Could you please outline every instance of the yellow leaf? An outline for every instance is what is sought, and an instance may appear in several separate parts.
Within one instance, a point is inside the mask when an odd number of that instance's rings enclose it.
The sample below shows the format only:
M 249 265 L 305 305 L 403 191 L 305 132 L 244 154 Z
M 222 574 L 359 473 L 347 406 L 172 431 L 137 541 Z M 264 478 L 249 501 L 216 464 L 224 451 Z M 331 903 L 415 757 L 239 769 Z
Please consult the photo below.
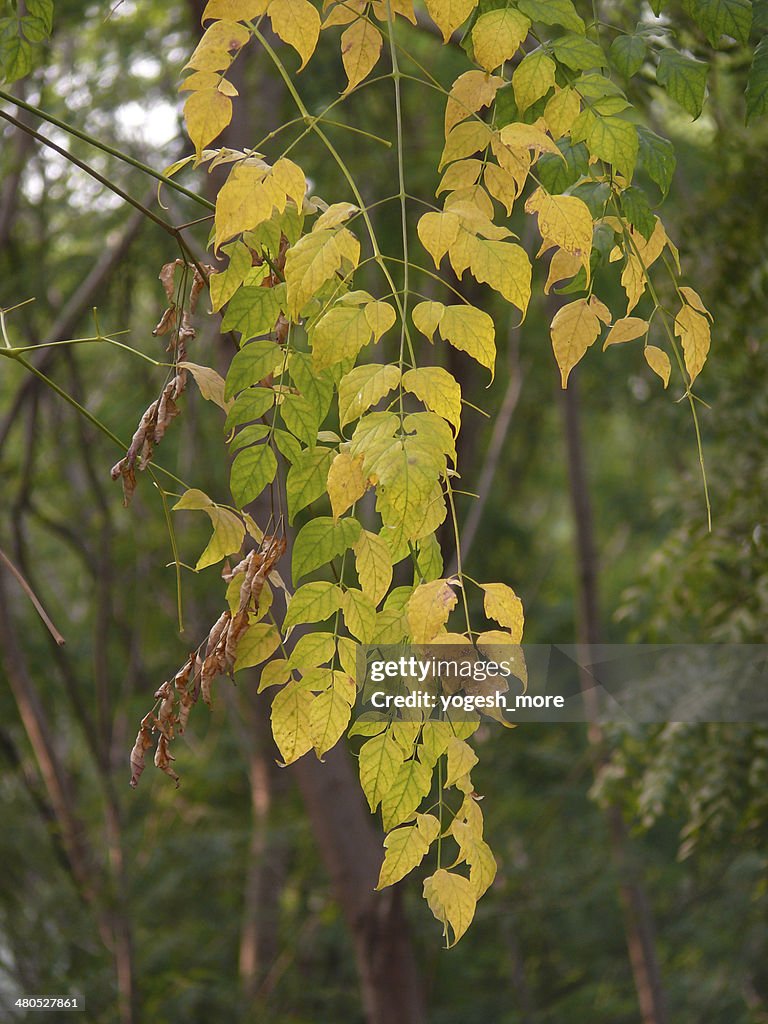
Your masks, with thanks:
M 310 730 L 310 709 L 314 698 L 312 693 L 294 680 L 284 686 L 274 698 L 271 711 L 272 732 L 276 743 L 286 765 L 292 763 L 312 748 L 312 738 Z
M 573 277 L 577 274 L 582 264 L 580 257 L 558 248 L 551 258 L 547 279 L 544 288 L 544 293 L 548 294 L 554 284 Z
M 562 159 L 562 155 L 552 139 L 536 124 L 531 125 L 517 122 L 505 126 L 498 134 L 498 141 L 510 150 L 527 151 L 531 150 L 538 154 L 548 152 Z M 499 159 L 499 155 L 494 144 L 494 151 Z
M 582 298 L 560 308 L 551 323 L 551 336 L 554 354 L 561 372 L 562 388 L 566 387 L 569 374 L 596 339 L 600 331 L 600 322 L 586 300 Z
M 180 368 L 188 370 L 193 376 L 204 399 L 211 401 L 227 413 L 234 403 L 234 399 L 224 400 L 225 380 L 211 367 L 203 366 L 184 361 L 177 364 Z
M 525 57 L 515 70 L 512 76 L 512 84 L 518 109 L 522 113 L 549 92 L 550 88 L 555 85 L 555 74 L 556 66 L 553 60 L 540 49 Z
M 404 758 L 403 751 L 388 731 L 366 741 L 360 749 L 359 760 L 359 772 L 361 786 L 372 812 L 374 812 L 384 796 L 390 789 Z
M 525 316 L 531 292 L 531 266 L 525 250 L 513 243 L 478 238 L 464 229 L 448 251 L 454 271 L 460 278 L 467 266 L 477 281 L 488 284 L 521 310 Z M 492 364 L 484 362 L 492 370 Z
M 447 745 L 447 768 L 444 789 L 452 786 L 461 778 L 471 771 L 478 762 L 478 757 L 472 749 L 464 740 L 452 736 Z
M 384 839 L 385 855 L 376 888 L 380 889 L 396 883 L 408 874 L 421 863 L 431 844 L 438 836 L 440 829 L 439 820 L 432 814 L 417 815 L 417 824 L 398 828 L 390 832 Z
M 566 86 L 555 93 L 546 104 L 543 114 L 544 120 L 553 139 L 558 139 L 570 129 L 580 112 L 580 96 L 571 86 Z
M 330 466 L 327 483 L 327 488 L 334 517 L 337 519 L 365 494 L 368 484 L 362 469 L 363 457 L 359 456 L 355 458 L 346 453 L 341 452 L 336 456 Z
M 433 343 L 433 337 L 436 330 L 445 311 L 445 307 L 442 303 L 434 301 L 425 301 L 417 304 L 412 311 L 412 319 L 414 324 L 419 331 L 426 336 L 429 341 Z
M 646 361 L 650 367 L 662 380 L 666 389 L 668 385 L 671 373 L 671 366 L 669 358 L 666 352 L 656 346 L 648 345 L 644 348 L 644 354 Z
M 231 62 L 231 54 L 240 50 L 251 39 L 251 34 L 245 26 L 232 21 L 220 20 L 211 25 L 205 32 L 185 67 L 200 70 L 214 71 L 227 69 Z
M 675 319 L 674 330 L 676 336 L 680 337 L 683 349 L 685 365 L 692 385 L 704 365 L 710 346 L 711 338 L 709 321 L 706 317 L 691 306 L 684 304 Z
M 314 224 L 312 230 L 316 231 L 333 228 L 338 226 L 347 220 L 354 214 L 358 212 L 358 207 L 352 204 L 344 202 L 332 204 L 321 215 Z
M 241 520 L 235 513 L 217 506 L 213 506 L 205 509 L 211 520 L 214 532 L 207 546 L 201 555 L 195 567 L 197 571 L 218 562 L 227 555 L 232 554 L 240 550 L 244 537 L 244 528 Z
M 432 19 L 442 32 L 444 42 L 447 43 L 453 33 L 469 16 L 477 5 L 477 0 L 425 0 L 427 10 Z
M 392 560 L 389 548 L 384 540 L 376 534 L 363 530 L 360 536 L 353 546 L 357 573 L 362 591 L 370 597 L 377 606 L 388 590 L 392 580 Z
M 317 291 L 341 269 L 346 259 L 353 267 L 359 262 L 360 248 L 359 243 L 350 232 L 343 228 L 337 231 L 322 229 L 303 236 L 287 253 L 285 266 L 288 312 L 291 317 L 296 318 L 307 303 L 313 298 Z
M 179 87 L 179 91 L 191 91 L 219 89 L 224 94 L 230 96 L 235 96 L 239 95 L 236 88 L 218 73 L 213 71 L 196 71 L 183 80 Z
M 393 365 L 380 365 L 375 363 L 356 367 L 343 377 L 338 385 L 340 428 L 356 419 L 398 385 L 400 378 L 400 368 Z
M 215 249 L 235 235 L 254 228 L 271 217 L 273 210 L 276 206 L 282 211 L 285 205 L 285 194 L 274 181 L 270 181 L 267 175 L 268 168 L 260 161 L 246 161 L 234 165 L 217 197 L 215 219 Z
M 478 900 L 490 886 L 495 878 L 497 867 L 492 851 L 486 842 L 474 832 L 473 827 L 470 823 L 454 819 L 450 828 L 451 833 L 458 843 L 460 850 L 460 859 L 466 862 L 470 867 L 470 883 Z
M 234 21 L 250 21 L 264 14 L 267 8 L 269 0 L 208 0 L 201 19 L 203 23 L 209 20 L 219 20 L 224 19 Z
M 531 23 L 529 19 L 515 8 L 508 7 L 481 14 L 472 28 L 472 41 L 475 60 L 489 72 L 494 70 L 514 55 L 527 35 Z
M 444 212 L 430 212 L 422 216 L 419 221 L 417 227 L 418 234 L 422 244 L 432 257 L 436 267 L 439 267 L 442 258 L 456 239 L 458 234 L 461 222 L 457 215 Z
M 218 312 L 221 308 L 234 294 L 243 283 L 246 276 L 252 269 L 251 253 L 242 242 L 237 241 L 226 247 L 224 251 L 229 255 L 229 264 L 224 271 L 209 276 L 209 284 L 212 312 Z
M 360 18 L 342 33 L 341 40 L 342 61 L 349 82 L 343 93 L 348 93 L 367 77 L 379 59 L 382 46 L 382 36 L 378 29 L 364 18 Z
M 393 326 L 397 319 L 397 315 L 394 309 L 389 303 L 382 301 L 374 301 L 366 304 L 364 308 L 365 317 L 373 334 L 373 338 L 374 342 L 378 342 L 383 335 L 387 331 Z
M 312 351 L 313 365 L 318 371 L 348 359 L 355 359 L 362 348 L 372 341 L 373 333 L 364 308 L 344 305 L 340 303 L 333 307 L 309 329 L 308 335 Z
M 443 192 L 470 187 L 477 182 L 483 170 L 483 163 L 476 159 L 465 159 L 451 164 L 446 171 L 436 192 L 438 196 Z
M 604 343 L 603 350 L 612 345 L 624 343 L 636 339 L 645 335 L 649 329 L 649 324 L 641 318 L 629 316 L 617 320 L 609 332 Z
M 471 882 L 462 875 L 441 868 L 424 881 L 423 894 L 434 916 L 443 926 L 443 932 L 448 947 L 455 945 L 466 931 L 474 916 L 477 902 Z M 453 934 L 452 941 L 449 934 L 449 926 Z
M 479 70 L 471 70 L 460 75 L 452 85 L 447 101 L 445 115 L 445 132 L 446 138 L 454 126 L 493 102 L 499 88 L 505 84 L 504 79 L 499 76 L 491 76 Z
M 606 325 L 610 326 L 612 319 L 612 314 L 606 305 L 598 298 L 594 294 L 589 297 L 589 306 L 598 318 L 600 320 Z
M 431 340 L 435 330 L 439 326 L 441 336 L 456 348 L 467 353 L 490 370 L 493 376 L 496 352 L 495 343 L 495 330 L 492 318 L 485 312 L 469 305 L 444 306 L 441 302 L 423 302 L 414 307 L 412 315 L 415 326 Z M 504 243 L 487 243 L 499 245 Z
M 465 158 L 482 151 L 489 145 L 492 135 L 491 129 L 484 122 L 475 119 L 457 124 L 448 133 L 438 168 L 440 170 L 449 162 Z
M 204 148 L 219 135 L 230 122 L 232 115 L 232 101 L 216 89 L 206 89 L 194 92 L 187 98 L 184 107 L 184 116 L 189 136 L 194 146 L 199 160 Z
M 492 225 L 495 210 L 489 195 L 481 185 L 478 184 L 459 189 L 447 195 L 444 204 L 444 209 L 458 215 L 463 222 L 478 217 L 483 218 L 486 225 L 491 224 L 491 233 L 485 237 L 507 237 L 511 232 L 507 229 Z
M 312 742 L 318 757 L 334 747 L 347 727 L 351 716 L 351 707 L 343 693 L 334 685 L 313 698 L 309 711 L 309 731 Z
M 256 666 L 269 659 L 281 644 L 281 638 L 279 632 L 272 623 L 257 623 L 248 627 L 238 644 L 235 665 L 235 671 Z
M 407 371 L 402 377 L 403 387 L 422 401 L 426 407 L 454 425 L 457 433 L 460 428 L 461 414 L 461 388 L 455 377 L 442 367 L 430 366 Z
M 423 798 L 429 793 L 431 787 L 432 773 L 430 768 L 414 758 L 401 764 L 389 789 L 382 799 L 381 810 L 384 829 L 388 830 L 414 817 L 416 811 Z M 405 730 L 408 725 L 417 727 L 412 732 L 418 732 L 418 723 L 400 722 L 392 726 L 395 734 Z M 413 745 L 412 740 L 406 749 L 411 750 Z
M 708 317 L 711 321 L 713 318 L 705 306 L 699 294 L 692 288 L 685 286 L 681 286 L 679 290 L 681 294 L 684 298 L 686 303 L 691 306 L 697 311 Z
M 368 596 L 357 588 L 348 588 L 345 592 L 342 599 L 342 609 L 345 625 L 351 635 L 364 644 L 371 643 L 375 628 L 376 616 L 374 604 Z
M 413 0 L 375 0 L 372 4 L 374 15 L 380 21 L 386 22 L 388 18 L 388 11 L 391 11 L 393 15 L 399 14 L 415 25 L 417 20 L 413 4 Z
M 322 25 L 323 30 L 333 26 L 344 25 L 350 24 L 363 14 L 366 6 L 366 0 L 342 0 L 333 6 Z M 329 6 L 326 2 L 322 5 L 324 10 Z
M 301 210 L 307 187 L 306 179 L 304 173 L 300 167 L 292 161 L 286 158 L 280 158 L 271 169 L 270 178 L 285 194 L 289 198 L 293 199 L 298 209 Z
M 504 206 L 508 215 L 512 212 L 513 205 L 521 190 L 518 179 L 506 170 L 492 163 L 488 163 L 485 167 L 484 176 L 484 183 L 490 194 Z
M 284 42 L 292 46 L 300 55 L 302 62 L 299 70 L 303 69 L 315 50 L 320 32 L 320 17 L 314 6 L 307 0 L 271 0 L 267 11 L 274 31 Z
M 494 620 L 511 632 L 511 643 L 518 644 L 522 641 L 524 622 L 524 615 L 522 601 L 509 586 L 499 583 L 483 584 L 484 598 L 484 610 L 487 617 Z
M 410 632 L 414 643 L 425 643 L 430 641 L 440 632 L 457 602 L 457 596 L 447 580 L 436 580 L 435 581 L 417 586 L 408 602 L 407 615 Z
M 593 221 L 587 205 L 577 197 L 560 195 L 552 196 L 542 188 L 538 188 L 529 198 L 525 205 L 526 212 L 537 212 L 539 230 L 545 242 L 555 244 L 567 252 L 579 257 L 589 276 L 589 263 L 592 245 Z

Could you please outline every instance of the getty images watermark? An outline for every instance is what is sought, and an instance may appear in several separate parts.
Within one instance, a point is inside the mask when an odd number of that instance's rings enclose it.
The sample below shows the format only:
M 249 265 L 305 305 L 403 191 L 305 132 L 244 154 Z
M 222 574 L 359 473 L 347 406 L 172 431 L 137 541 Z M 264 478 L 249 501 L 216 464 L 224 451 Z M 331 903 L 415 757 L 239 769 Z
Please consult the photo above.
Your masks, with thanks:
M 430 717 L 471 718 L 482 716 L 499 721 L 577 722 L 596 718 L 605 723 L 746 721 L 768 723 L 768 645 L 599 645 L 587 649 L 572 645 L 471 645 L 378 645 L 359 648 L 357 670 L 358 699 L 356 714 L 423 720 Z

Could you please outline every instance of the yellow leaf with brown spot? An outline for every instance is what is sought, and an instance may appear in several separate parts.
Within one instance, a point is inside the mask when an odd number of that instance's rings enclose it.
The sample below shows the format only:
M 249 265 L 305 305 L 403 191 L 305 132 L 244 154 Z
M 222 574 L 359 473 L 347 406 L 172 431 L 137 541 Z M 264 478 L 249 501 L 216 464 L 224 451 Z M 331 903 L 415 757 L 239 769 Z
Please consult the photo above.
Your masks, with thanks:
M 413 643 L 425 643 L 432 640 L 444 626 L 458 599 L 448 580 L 436 580 L 429 583 L 417 585 L 408 602 L 407 617 Z

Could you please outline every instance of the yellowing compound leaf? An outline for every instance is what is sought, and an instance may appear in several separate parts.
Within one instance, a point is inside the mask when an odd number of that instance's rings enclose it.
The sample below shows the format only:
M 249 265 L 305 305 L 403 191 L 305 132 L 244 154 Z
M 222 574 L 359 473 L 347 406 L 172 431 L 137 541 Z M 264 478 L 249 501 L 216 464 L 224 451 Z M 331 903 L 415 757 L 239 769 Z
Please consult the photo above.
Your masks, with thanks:
M 341 47 L 342 61 L 349 83 L 343 92 L 348 93 L 367 77 L 379 59 L 382 46 L 382 37 L 380 31 L 366 19 L 361 17 L 343 32 L 341 38 Z
M 353 457 L 347 453 L 341 452 L 335 456 L 328 473 L 327 488 L 334 517 L 338 518 L 358 501 L 365 493 L 368 486 L 368 482 L 363 471 L 363 456 Z
M 400 380 L 400 368 L 394 365 L 382 365 L 373 363 L 356 367 L 343 377 L 339 384 L 339 414 L 341 427 L 359 417 L 397 386 Z
M 496 351 L 495 344 L 495 330 L 492 318 L 485 312 L 469 305 L 446 306 L 437 302 L 424 302 L 416 305 L 411 313 L 415 326 L 431 340 L 438 326 L 442 337 L 456 348 L 467 353 L 489 369 L 493 375 Z M 505 243 L 487 243 L 501 245 Z
M 407 371 L 402 377 L 403 387 L 422 401 L 426 407 L 454 425 L 457 433 L 460 428 L 461 414 L 461 387 L 451 373 L 441 367 L 430 366 Z
M 207 546 L 201 555 L 195 567 L 197 571 L 220 561 L 226 556 L 240 550 L 245 536 L 245 530 L 242 520 L 235 513 L 216 505 L 201 490 L 189 489 L 173 507 L 173 511 L 184 510 L 203 510 L 209 516 L 214 532 Z
M 460 75 L 452 85 L 446 105 L 445 120 L 445 132 L 446 138 L 454 126 L 493 102 L 498 90 L 505 83 L 502 77 L 487 74 L 478 70 L 470 70 Z
M 443 36 L 443 41 L 447 43 L 453 33 L 469 16 L 477 5 L 477 0 L 425 0 L 427 10 L 431 18 L 440 29 Z
M 391 583 L 393 574 L 391 553 L 387 544 L 379 535 L 363 530 L 353 546 L 357 574 L 363 593 L 369 596 L 376 607 L 387 592 Z
M 511 214 L 514 203 L 521 191 L 521 184 L 519 179 L 509 172 L 493 163 L 487 163 L 484 169 L 484 183 L 489 193 L 505 207 L 507 214 Z M 451 165 L 454 167 L 459 165 Z
M 525 111 L 539 99 L 547 94 L 555 84 L 555 63 L 543 50 L 537 50 L 524 58 L 515 70 L 512 76 L 512 82 L 516 103 L 521 113 Z M 576 104 L 578 109 L 578 98 Z
M 467 267 L 478 282 L 488 284 L 525 314 L 531 294 L 531 265 L 525 250 L 514 243 L 478 238 L 465 229 L 461 229 L 459 236 L 448 251 L 455 272 L 460 278 Z M 479 360 L 493 371 L 492 364 Z M 457 347 L 463 347 L 449 338 Z M 461 307 L 447 307 L 455 310 Z
M 314 6 L 307 0 L 271 0 L 267 11 L 274 31 L 282 40 L 290 45 L 298 52 L 302 62 L 299 70 L 303 69 L 315 50 L 320 32 L 320 17 Z
M 481 14 L 475 23 L 471 33 L 475 60 L 489 72 L 494 70 L 514 55 L 527 35 L 531 23 L 527 17 L 514 8 L 506 7 Z
M 347 360 L 355 360 L 361 349 L 373 340 L 373 332 L 363 307 L 346 305 L 340 302 L 335 305 L 309 328 L 308 334 L 312 350 L 313 363 L 318 371 Z
M 706 316 L 699 312 L 691 306 L 684 304 L 675 319 L 674 332 L 680 339 L 682 344 L 685 364 L 692 385 L 701 370 L 706 360 L 711 342 L 710 324 Z
M 419 865 L 428 851 L 430 845 L 438 836 L 440 829 L 439 820 L 432 814 L 417 815 L 417 824 L 398 828 L 388 834 L 384 839 L 385 855 L 376 889 L 381 889 L 399 881 Z
M 545 243 L 557 245 L 565 251 L 579 257 L 589 275 L 589 263 L 592 246 L 593 221 L 588 207 L 581 199 L 571 196 L 552 196 L 542 188 L 538 188 L 529 198 L 525 205 L 526 212 L 537 213 L 539 230 Z
M 454 785 L 458 780 L 469 773 L 478 762 L 478 758 L 474 751 L 465 741 L 454 736 L 448 742 L 446 750 L 447 754 L 447 768 L 444 789 Z
M 434 916 L 443 926 L 443 932 L 448 947 L 456 944 L 466 931 L 474 916 L 477 901 L 470 881 L 462 875 L 441 868 L 424 881 L 423 894 Z M 449 927 L 452 933 L 451 939 Z
M 438 169 L 450 162 L 468 157 L 478 152 L 482 152 L 491 143 L 492 133 L 488 125 L 477 119 L 456 124 L 448 133 Z
M 666 352 L 656 346 L 648 345 L 644 349 L 644 356 L 649 366 L 662 380 L 666 389 L 669 383 L 671 372 L 671 366 L 669 358 Z
M 250 32 L 246 27 L 233 21 L 218 20 L 205 31 L 185 68 L 203 71 L 227 70 L 231 62 L 231 55 L 241 49 L 250 39 Z
M 268 174 L 268 169 L 259 159 L 235 164 L 217 197 L 215 219 L 215 249 L 236 235 L 253 229 L 271 217 L 274 209 L 285 210 L 286 194 Z
M 510 631 L 511 636 L 510 643 L 521 644 L 524 624 L 524 614 L 522 602 L 509 586 L 499 583 L 492 583 L 481 586 L 484 592 L 484 610 L 487 617 L 494 620 Z
M 187 99 L 184 106 L 184 116 L 189 136 L 195 148 L 198 159 L 202 156 L 203 149 L 218 136 L 231 121 L 232 113 L 232 100 L 216 88 L 195 91 Z
M 431 788 L 432 769 L 413 758 L 400 765 L 389 789 L 383 796 L 381 806 L 383 827 L 386 831 L 413 818 L 423 798 L 427 796 Z M 418 732 L 418 723 L 399 722 L 393 728 L 396 736 L 410 725 L 416 725 L 414 732 Z M 413 744 L 409 741 L 407 748 L 412 749 Z
M 273 701 L 271 712 L 271 723 L 273 736 L 283 759 L 285 765 L 292 763 L 312 748 L 312 737 L 310 729 L 310 709 L 314 698 L 311 692 L 295 681 L 290 681 L 278 692 Z
M 617 320 L 609 332 L 604 343 L 603 350 L 612 345 L 624 343 L 644 336 L 649 331 L 649 324 L 642 318 L 629 316 Z
M 457 596 L 448 580 L 435 580 L 435 581 L 417 586 L 408 602 L 407 615 L 410 633 L 414 644 L 430 642 L 443 628 L 457 602 Z
M 596 339 L 600 331 L 600 322 L 586 300 L 581 298 L 560 308 L 553 319 L 550 330 L 554 354 L 561 373 L 562 388 L 566 387 L 569 374 L 574 366 L 578 363 Z

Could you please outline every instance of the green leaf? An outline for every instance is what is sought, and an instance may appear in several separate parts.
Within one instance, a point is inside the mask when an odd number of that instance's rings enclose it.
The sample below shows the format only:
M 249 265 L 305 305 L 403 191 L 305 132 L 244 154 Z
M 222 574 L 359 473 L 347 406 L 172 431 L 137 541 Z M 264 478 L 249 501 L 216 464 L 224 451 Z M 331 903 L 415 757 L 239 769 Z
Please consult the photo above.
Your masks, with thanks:
M 19 35 L 14 35 L 2 42 L 0 50 L 0 70 L 3 80 L 7 83 L 13 82 L 25 76 L 32 70 L 34 63 L 34 51 L 32 45 L 25 39 Z
M 661 190 L 662 196 L 666 196 L 669 190 L 675 170 L 676 160 L 672 143 L 656 134 L 643 126 L 637 125 L 639 144 L 639 155 L 638 160 L 639 166 Z
M 355 588 L 348 588 L 342 597 L 342 608 L 345 624 L 350 633 L 362 643 L 366 644 L 372 642 L 376 619 L 375 607 L 371 598 L 361 591 Z
M 277 469 L 277 463 L 274 453 L 268 444 L 261 444 L 246 449 L 238 454 L 233 461 L 230 477 L 230 485 L 233 496 L 238 507 L 244 507 L 252 501 L 274 480 Z
M 290 354 L 288 367 L 290 375 L 303 398 L 316 415 L 318 423 L 322 423 L 326 416 L 330 407 L 334 389 L 332 375 L 327 371 L 319 372 L 313 361 L 312 356 L 308 353 L 295 351 Z
M 640 188 L 632 186 L 621 193 L 621 207 L 624 215 L 631 225 L 639 230 L 646 240 L 650 239 L 655 228 L 656 220 L 649 204 L 647 196 Z
M 282 367 L 285 357 L 282 349 L 276 342 L 265 340 L 250 342 L 234 356 L 227 374 L 224 395 L 225 399 L 230 399 L 233 395 L 257 384 Z
M 606 208 L 606 204 L 611 194 L 610 186 L 607 182 L 585 181 L 572 188 L 571 195 L 582 200 L 587 206 L 593 218 L 597 219 L 603 216 Z
M 224 428 L 227 433 L 237 425 L 258 419 L 262 416 L 272 407 L 274 400 L 274 393 L 271 388 L 261 387 L 253 387 L 245 390 L 236 398 L 227 415 Z
M 746 94 L 747 123 L 755 116 L 765 114 L 768 110 L 768 37 L 761 40 L 755 51 L 752 65 L 748 74 Z
M 331 617 L 341 606 L 341 592 L 335 584 L 325 581 L 316 581 L 304 585 L 297 589 L 290 601 L 283 623 L 283 628 L 286 629 L 298 623 L 322 622 Z
M 586 145 L 582 142 L 573 143 L 569 138 L 563 137 L 557 141 L 556 145 L 562 154 L 563 159 L 552 154 L 543 154 L 539 159 L 536 170 L 537 178 L 550 194 L 558 194 L 565 191 L 589 171 L 589 155 Z
M 286 482 L 286 492 L 289 521 L 292 523 L 297 513 L 326 492 L 326 484 L 329 469 L 334 453 L 330 448 L 314 447 L 302 451 L 289 470 Z
M 626 78 L 630 78 L 640 70 L 646 58 L 647 48 L 645 41 L 641 36 L 633 35 L 620 35 L 612 43 L 609 52 L 610 60 L 614 67 Z
M 632 178 L 636 164 L 639 146 L 636 125 L 617 116 L 604 117 L 592 114 L 586 137 L 586 142 L 591 155 L 609 163 L 628 180 Z
M 722 35 L 730 36 L 743 44 L 747 43 L 752 23 L 752 5 L 749 0 L 693 0 L 691 5 L 693 18 L 704 31 L 711 46 L 716 47 Z
M 359 537 L 362 527 L 356 519 L 348 518 L 336 522 L 332 517 L 316 517 L 302 527 L 295 539 L 292 558 L 292 573 L 294 584 L 303 576 L 328 563 L 351 547 Z
M 582 35 L 567 33 L 552 41 L 551 45 L 556 58 L 560 62 L 573 70 L 589 70 L 594 68 L 607 66 L 607 62 L 604 52 L 598 44 Z
M 279 286 L 274 288 L 244 286 L 238 289 L 229 301 L 221 326 L 221 332 L 236 331 L 241 332 L 241 343 L 258 336 L 267 334 L 273 330 L 281 309 L 281 302 L 285 296 L 285 289 Z
M 701 114 L 704 99 L 708 67 L 706 63 L 686 56 L 670 49 L 665 49 L 660 56 L 656 74 L 658 84 L 664 87 L 672 99 L 679 104 L 695 119 Z
M 557 24 L 567 29 L 583 34 L 585 30 L 584 22 L 577 12 L 571 0 L 519 0 L 518 7 L 524 13 L 533 21 L 548 25 Z

